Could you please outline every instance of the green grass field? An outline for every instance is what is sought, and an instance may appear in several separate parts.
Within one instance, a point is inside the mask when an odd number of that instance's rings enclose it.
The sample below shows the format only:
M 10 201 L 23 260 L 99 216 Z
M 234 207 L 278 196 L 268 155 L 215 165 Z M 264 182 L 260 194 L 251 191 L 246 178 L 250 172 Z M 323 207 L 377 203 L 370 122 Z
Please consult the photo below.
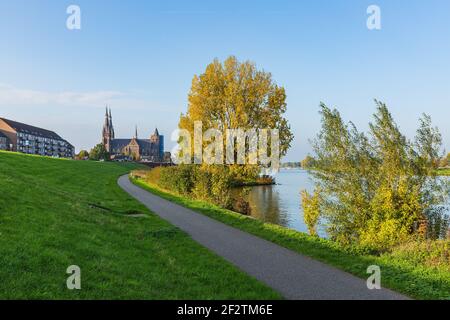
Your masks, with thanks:
M 216 206 L 203 201 L 187 199 L 139 179 L 132 179 L 135 184 L 157 195 L 208 216 L 229 225 L 250 233 L 290 249 L 346 271 L 367 280 L 367 268 L 371 265 L 379 265 L 382 272 L 382 286 L 393 289 L 414 298 L 421 299 L 441 299 L 450 300 L 450 267 L 429 267 L 417 262 L 410 258 L 406 259 L 400 255 L 385 254 L 380 256 L 370 255 L 348 250 L 331 241 L 315 237 L 276 225 L 263 222 Z
M 187 235 L 150 212 L 118 187 L 117 178 L 137 166 L 131 165 L 54 159 L 0 152 L 0 299 L 234 299 L 259 299 L 280 298 L 279 294 L 238 270 L 233 266 L 193 241 Z M 66 270 L 69 265 L 78 265 L 81 269 L 81 290 L 68 290 L 66 286 L 67 277 Z M 146 215 L 139 218 L 129 216 L 138 213 Z

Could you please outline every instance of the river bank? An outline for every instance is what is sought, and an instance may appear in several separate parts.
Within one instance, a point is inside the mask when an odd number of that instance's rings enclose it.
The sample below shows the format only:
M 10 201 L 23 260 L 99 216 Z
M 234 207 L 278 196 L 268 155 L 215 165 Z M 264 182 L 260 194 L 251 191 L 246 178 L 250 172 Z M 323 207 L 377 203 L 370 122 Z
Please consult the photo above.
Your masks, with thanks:
M 398 291 L 412 297 L 422 299 L 450 299 L 450 269 L 446 267 L 429 265 L 423 261 L 414 260 L 414 254 L 408 255 L 409 251 L 405 251 L 375 255 L 368 254 L 355 247 L 343 247 L 330 240 L 310 236 L 305 233 L 242 215 L 219 207 L 203 201 L 188 199 L 167 190 L 164 190 L 153 184 L 140 179 L 133 178 L 131 182 L 163 198 L 176 203 L 217 220 L 285 247 L 289 249 L 305 255 L 346 271 L 362 278 L 367 278 L 367 268 L 371 265 L 379 265 L 382 271 L 382 286 Z M 437 253 L 439 249 L 428 251 L 428 254 Z M 427 254 L 426 247 L 420 254 Z M 442 243 L 443 248 L 447 244 Z

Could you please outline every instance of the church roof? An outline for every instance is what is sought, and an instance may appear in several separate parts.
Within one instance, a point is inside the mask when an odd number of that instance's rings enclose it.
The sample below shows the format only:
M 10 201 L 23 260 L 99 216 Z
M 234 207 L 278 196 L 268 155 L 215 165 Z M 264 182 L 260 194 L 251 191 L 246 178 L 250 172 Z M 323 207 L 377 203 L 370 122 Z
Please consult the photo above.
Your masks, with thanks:
M 130 144 L 133 139 L 113 139 L 111 142 L 111 147 L 113 150 L 122 149 L 128 145 Z M 137 139 L 138 144 L 140 148 L 142 151 L 147 150 L 151 148 L 153 144 L 150 139 Z
M 144 139 L 137 139 L 138 143 L 141 150 L 145 152 L 146 151 L 150 151 L 151 149 L 154 144 L 150 140 Z
M 121 149 L 128 145 L 131 141 L 133 139 L 115 139 L 111 140 L 111 148 L 114 149 Z

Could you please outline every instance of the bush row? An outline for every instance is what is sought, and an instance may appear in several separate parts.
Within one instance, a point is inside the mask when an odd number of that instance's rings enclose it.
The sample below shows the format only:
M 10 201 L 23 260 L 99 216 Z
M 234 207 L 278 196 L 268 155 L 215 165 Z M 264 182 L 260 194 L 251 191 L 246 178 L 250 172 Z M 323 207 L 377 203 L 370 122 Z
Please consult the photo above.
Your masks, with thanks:
M 180 165 L 178 166 L 154 168 L 146 174 L 145 180 L 150 183 L 155 184 L 162 188 L 193 199 L 207 201 L 227 209 L 233 210 L 247 215 L 250 214 L 250 204 L 240 195 L 232 197 L 232 189 L 235 184 L 234 175 L 228 166 L 209 166 L 187 165 Z

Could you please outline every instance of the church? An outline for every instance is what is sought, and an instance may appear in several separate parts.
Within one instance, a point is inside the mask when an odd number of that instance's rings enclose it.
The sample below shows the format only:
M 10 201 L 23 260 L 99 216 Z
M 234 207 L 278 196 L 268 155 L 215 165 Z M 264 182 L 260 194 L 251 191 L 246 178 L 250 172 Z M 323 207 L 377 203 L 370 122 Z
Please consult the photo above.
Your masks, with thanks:
M 138 137 L 137 126 L 136 128 L 134 138 L 116 139 L 112 118 L 111 109 L 106 108 L 105 120 L 102 133 L 102 142 L 106 150 L 111 156 L 111 160 L 119 160 L 128 159 L 136 161 L 159 162 L 164 162 L 164 136 L 159 134 L 157 127 L 153 134 L 147 139 L 139 139 Z

